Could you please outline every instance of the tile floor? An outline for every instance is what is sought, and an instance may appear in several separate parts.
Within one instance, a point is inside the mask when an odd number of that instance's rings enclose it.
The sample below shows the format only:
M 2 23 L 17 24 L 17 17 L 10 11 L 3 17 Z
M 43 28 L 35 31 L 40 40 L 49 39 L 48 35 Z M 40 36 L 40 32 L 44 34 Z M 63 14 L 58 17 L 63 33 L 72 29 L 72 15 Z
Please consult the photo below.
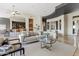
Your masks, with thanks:
M 76 47 L 73 46 L 74 44 L 73 36 L 60 36 L 58 37 L 58 41 L 55 44 L 54 43 L 51 49 L 53 49 L 50 51 L 47 49 L 46 48 L 41 48 L 41 46 L 40 46 L 40 42 L 32 43 L 32 44 L 26 44 L 24 46 L 25 47 L 25 56 L 73 56 L 74 55 L 74 56 L 79 56 L 79 49 L 76 50 Z M 15 54 L 18 55 L 19 53 Z M 75 51 L 76 50 L 76 51 Z

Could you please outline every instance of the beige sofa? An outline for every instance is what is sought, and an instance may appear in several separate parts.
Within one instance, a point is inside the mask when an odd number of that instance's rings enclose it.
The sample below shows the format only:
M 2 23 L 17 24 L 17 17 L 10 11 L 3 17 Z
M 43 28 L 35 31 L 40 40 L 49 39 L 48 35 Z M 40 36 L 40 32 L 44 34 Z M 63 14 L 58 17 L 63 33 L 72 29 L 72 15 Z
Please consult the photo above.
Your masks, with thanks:
M 36 32 L 27 32 L 27 34 L 21 37 L 21 41 L 27 43 L 32 43 L 33 42 L 38 41 L 39 34 Z

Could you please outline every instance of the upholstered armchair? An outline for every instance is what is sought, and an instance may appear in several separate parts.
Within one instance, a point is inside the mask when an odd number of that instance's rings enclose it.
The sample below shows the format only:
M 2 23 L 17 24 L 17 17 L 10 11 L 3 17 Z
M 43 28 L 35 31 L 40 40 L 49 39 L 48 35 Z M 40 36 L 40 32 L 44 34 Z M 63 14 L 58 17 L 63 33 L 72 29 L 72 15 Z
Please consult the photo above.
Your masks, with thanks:
M 13 40 L 8 40 L 8 44 L 11 45 L 12 45 L 12 50 L 14 50 L 18 49 L 22 47 L 22 44 L 21 44 L 19 39 L 11 39 Z
M 3 41 L 4 43 L 4 38 L 2 37 L 0 37 L 0 46 L 2 46 Z
M 0 37 L 0 55 L 4 56 L 9 54 L 13 55 L 14 53 L 14 56 L 16 51 L 20 51 L 20 55 L 24 54 L 22 55 L 24 55 L 25 49 L 24 51 L 24 47 L 22 47 L 22 44 L 21 44 L 19 39 L 13 39 L 9 40 L 8 38 L 5 39 L 4 37 Z M 3 47 L 7 47 L 5 48 L 3 50 Z M 9 48 L 9 46 L 10 46 L 10 47 Z
M 14 39 L 10 40 L 6 39 L 4 41 L 4 38 L 0 38 L 0 46 L 7 45 L 11 45 L 12 47 L 11 51 L 12 50 L 15 50 L 22 47 L 22 44 L 21 44 L 19 39 Z

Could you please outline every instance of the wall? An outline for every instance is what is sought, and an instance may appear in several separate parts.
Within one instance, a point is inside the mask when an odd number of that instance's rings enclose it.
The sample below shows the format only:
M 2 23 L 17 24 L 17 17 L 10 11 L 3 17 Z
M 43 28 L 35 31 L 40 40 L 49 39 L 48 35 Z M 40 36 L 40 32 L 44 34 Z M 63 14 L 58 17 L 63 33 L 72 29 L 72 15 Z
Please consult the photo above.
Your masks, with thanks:
M 64 30 L 64 35 L 68 35 L 68 15 L 64 15 L 64 28 L 63 26 Z
M 42 17 L 38 16 L 35 16 L 34 25 L 35 28 L 37 23 L 38 26 L 40 26 L 39 32 L 40 31 L 42 31 Z M 34 31 L 38 31 L 39 30 L 34 29 Z
M 24 17 L 26 18 L 14 18 L 16 19 L 10 18 L 10 29 L 12 29 L 12 21 L 25 22 L 26 24 L 26 30 L 29 31 L 29 20 L 30 16 L 28 15 L 26 16 Z M 38 27 L 39 25 L 40 27 L 39 31 L 43 31 L 42 26 L 42 17 L 40 16 L 32 16 L 34 20 L 34 23 L 33 24 L 35 28 L 37 23 Z M 34 27 L 34 31 L 37 31 L 39 30 L 36 30 Z
M 66 14 L 62 16 L 57 17 L 50 19 L 47 20 L 47 22 L 56 21 L 62 19 L 62 23 L 61 21 L 62 25 L 62 29 L 58 31 L 61 33 L 65 35 L 73 35 L 72 30 L 73 32 L 73 25 L 72 21 L 74 20 L 73 17 L 74 16 L 78 16 L 79 15 L 79 11 L 76 11 L 68 14 Z M 79 20 L 78 18 L 77 20 Z
M 5 24 L 8 31 L 9 29 L 10 31 L 10 19 L 6 18 L 1 18 L 0 16 L 0 24 Z
M 62 15 L 60 16 L 55 18 L 49 19 L 48 18 L 47 22 L 57 21 L 61 20 L 61 30 L 59 30 L 57 31 L 63 35 L 64 35 L 64 15 Z M 50 25 L 51 25 L 51 24 L 50 23 Z
M 79 11 L 77 11 L 67 14 L 68 18 L 68 35 L 73 35 L 72 32 L 73 25 L 72 27 L 73 16 L 78 16 L 79 15 Z
M 42 17 L 38 16 L 33 16 L 34 23 L 33 24 L 34 26 L 33 27 L 36 27 L 36 23 L 39 27 L 40 26 L 39 32 L 40 31 L 42 31 Z M 26 26 L 27 31 L 29 31 L 29 20 L 30 16 L 28 16 L 25 18 Z M 37 30 L 34 28 L 34 31 L 37 31 L 39 30 Z
M 12 21 L 21 22 L 25 22 L 25 19 L 22 17 L 17 17 L 15 18 L 10 18 L 10 29 L 12 29 Z

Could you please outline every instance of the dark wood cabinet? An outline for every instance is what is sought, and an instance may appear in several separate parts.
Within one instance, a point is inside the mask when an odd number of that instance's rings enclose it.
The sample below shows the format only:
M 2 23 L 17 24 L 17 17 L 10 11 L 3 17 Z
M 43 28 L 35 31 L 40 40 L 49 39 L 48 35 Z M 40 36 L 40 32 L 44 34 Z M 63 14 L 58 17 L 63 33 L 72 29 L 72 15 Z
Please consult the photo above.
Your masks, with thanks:
M 20 29 L 25 30 L 25 22 L 20 22 L 12 21 L 12 29 L 16 29 L 18 31 L 22 30 Z
M 33 19 L 29 19 L 29 31 L 33 31 Z

